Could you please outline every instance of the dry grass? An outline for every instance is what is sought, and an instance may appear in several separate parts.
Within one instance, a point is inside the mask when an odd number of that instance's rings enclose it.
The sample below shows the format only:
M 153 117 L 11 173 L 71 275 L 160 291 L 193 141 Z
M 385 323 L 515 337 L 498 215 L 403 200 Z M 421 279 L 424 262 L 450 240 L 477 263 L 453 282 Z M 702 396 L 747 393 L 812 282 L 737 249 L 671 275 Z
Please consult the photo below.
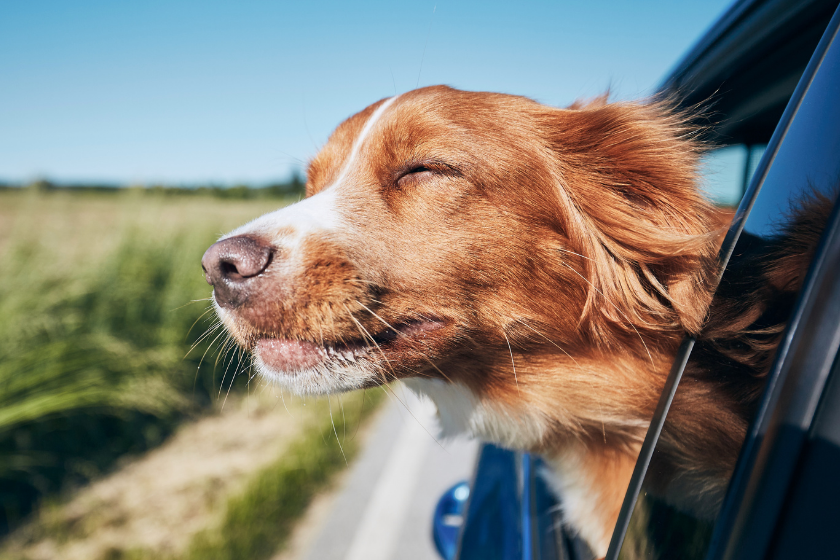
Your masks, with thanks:
M 278 491 L 268 496 L 250 496 L 265 476 L 277 476 L 289 460 L 292 446 L 330 450 L 337 458 L 327 404 L 324 400 L 307 402 L 285 396 L 285 406 L 279 395 L 269 389 L 257 395 L 235 397 L 217 414 L 184 426 L 164 445 L 83 489 L 64 503 L 55 503 L 42 509 L 39 517 L 8 540 L 0 553 L 0 558 L 35 560 L 101 560 L 117 558 L 217 558 L 228 543 L 221 528 L 225 526 L 231 505 L 247 517 L 255 498 L 270 501 L 281 513 L 268 519 L 262 514 L 259 522 L 272 524 L 277 539 L 268 539 L 267 548 L 273 550 L 283 542 L 283 524 L 289 526 L 301 512 L 290 510 Z M 346 452 L 354 450 L 357 424 L 362 421 L 360 394 L 345 398 L 348 435 L 344 436 L 342 418 L 337 426 Z M 304 507 L 327 480 L 327 476 L 308 491 L 298 493 Z M 250 543 L 257 538 L 239 530 L 236 540 Z M 310 479 L 319 472 L 298 472 Z M 332 438 L 323 441 L 320 434 L 325 430 Z M 304 490 L 299 483 L 295 491 Z
M 201 355 L 215 353 L 205 342 L 184 360 L 190 347 L 208 325 L 206 320 L 190 330 L 208 306 L 209 289 L 200 268 L 201 253 L 224 231 L 284 204 L 281 200 L 232 201 L 200 196 L 171 196 L 132 191 L 109 194 L 23 191 L 0 191 L 0 364 L 0 534 L 19 523 L 37 500 L 71 483 L 81 483 L 108 471 L 121 454 L 141 452 L 158 444 L 181 420 L 200 411 L 216 395 L 221 373 L 213 368 L 213 360 L 199 370 Z
M 217 395 L 226 391 L 239 362 L 235 353 L 223 388 L 221 380 L 227 361 L 214 368 L 214 346 L 206 341 L 185 358 L 188 349 L 207 326 L 206 320 L 188 335 L 191 326 L 204 311 L 209 293 L 199 263 L 203 251 L 223 232 L 284 204 L 279 200 L 223 200 L 206 196 L 153 194 L 133 191 L 107 194 L 55 192 L 6 191 L 0 193 L 0 351 L 0 527 L 22 525 L 0 545 L 0 557 L 18 559 L 67 558 L 110 560 L 121 558 L 268 558 L 278 549 L 315 494 L 326 485 L 359 445 L 352 435 L 380 395 L 376 394 L 343 396 L 345 414 L 339 414 L 334 398 L 332 419 L 327 401 L 288 402 L 288 411 L 270 387 L 260 396 L 244 396 L 255 387 L 244 368 L 223 412 Z M 26 513 L 40 501 L 40 506 L 27 522 Z M 198 368 L 205 349 L 210 359 Z
M 222 388 L 225 357 L 215 369 L 213 344 L 203 343 L 185 359 L 188 349 L 209 323 L 200 321 L 189 336 L 190 327 L 208 307 L 205 298 L 210 294 L 199 265 L 202 252 L 223 232 L 284 204 L 284 200 L 222 200 L 208 196 L 155 194 L 133 191 L 107 194 L 58 192 L 0 191 L 0 341 L 0 485 L 0 524 L 20 525 L 34 504 L 42 506 L 0 546 L 0 558 L 77 558 L 111 560 L 119 558 L 268 558 L 278 549 L 314 495 L 343 467 L 358 445 L 352 435 L 379 395 L 350 395 L 343 397 L 345 414 L 340 414 L 334 398 L 332 419 L 327 401 L 287 402 L 288 411 L 271 388 L 262 395 L 247 397 L 247 363 L 230 354 L 232 365 Z M 220 400 L 240 364 L 241 375 L 223 412 Z M 198 368 L 205 349 L 211 358 Z

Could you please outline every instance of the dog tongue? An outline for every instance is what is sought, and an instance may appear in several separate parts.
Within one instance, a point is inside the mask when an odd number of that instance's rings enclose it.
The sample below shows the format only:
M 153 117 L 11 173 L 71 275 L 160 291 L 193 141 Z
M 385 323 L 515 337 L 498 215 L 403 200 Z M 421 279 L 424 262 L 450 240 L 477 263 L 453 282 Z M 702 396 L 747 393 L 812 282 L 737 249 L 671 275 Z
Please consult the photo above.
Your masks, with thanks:
M 256 353 L 263 363 L 271 369 L 281 371 L 299 371 L 313 367 L 320 363 L 324 360 L 324 355 L 319 346 L 311 342 L 307 341 L 268 338 L 259 340 L 256 347 Z

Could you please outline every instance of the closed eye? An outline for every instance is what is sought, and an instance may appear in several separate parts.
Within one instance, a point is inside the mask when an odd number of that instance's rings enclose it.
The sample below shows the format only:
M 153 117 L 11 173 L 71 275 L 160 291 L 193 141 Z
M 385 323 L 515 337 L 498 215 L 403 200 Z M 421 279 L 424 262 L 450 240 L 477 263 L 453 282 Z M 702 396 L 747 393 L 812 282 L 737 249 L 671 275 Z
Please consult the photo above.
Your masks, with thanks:
M 396 186 L 401 188 L 440 176 L 456 176 L 460 174 L 455 167 L 436 162 L 431 164 L 425 163 L 410 164 L 405 166 L 402 170 L 397 173 Z
M 426 172 L 434 172 L 434 170 L 428 167 L 422 165 L 413 168 L 408 171 L 407 171 L 406 175 L 410 174 Z
M 396 181 L 396 186 L 399 188 L 404 188 L 432 178 L 438 173 L 434 170 L 425 166 L 417 166 L 409 169 L 401 174 Z
M 401 178 L 406 176 L 419 174 L 426 173 L 437 173 L 437 170 L 427 166 L 423 165 L 418 165 L 420 166 L 415 166 L 410 168 L 401 174 Z

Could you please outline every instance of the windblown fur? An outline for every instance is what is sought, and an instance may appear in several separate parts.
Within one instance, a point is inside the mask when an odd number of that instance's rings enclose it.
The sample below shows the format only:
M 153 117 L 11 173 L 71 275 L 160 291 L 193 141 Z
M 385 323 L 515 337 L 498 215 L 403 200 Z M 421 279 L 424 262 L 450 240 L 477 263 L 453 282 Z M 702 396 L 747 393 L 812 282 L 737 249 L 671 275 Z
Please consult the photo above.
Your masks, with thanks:
M 297 392 L 323 393 L 375 386 L 401 379 L 436 402 L 445 432 L 464 432 L 511 447 L 543 453 L 551 467 L 568 523 L 603 556 L 642 440 L 677 347 L 686 333 L 700 335 L 701 363 L 688 374 L 695 388 L 684 395 L 667 433 L 671 479 L 689 478 L 705 489 L 728 474 L 754 402 L 778 325 L 762 314 L 800 281 L 786 263 L 758 272 L 750 301 L 740 301 L 736 285 L 731 296 L 703 330 L 716 276 L 716 250 L 728 215 L 709 204 L 698 189 L 698 163 L 704 149 L 688 117 L 666 102 L 608 103 L 604 98 L 559 110 L 516 96 L 429 87 L 378 102 L 342 123 L 308 167 L 307 200 L 242 226 L 224 239 L 247 237 L 252 245 L 271 248 L 271 259 L 259 274 L 243 280 L 213 277 L 221 319 L 243 348 L 253 351 L 263 377 Z M 696 453 L 715 433 L 722 460 L 712 462 Z M 768 249 L 779 262 L 806 258 L 782 246 Z M 734 373 L 721 385 L 717 366 L 724 362 Z

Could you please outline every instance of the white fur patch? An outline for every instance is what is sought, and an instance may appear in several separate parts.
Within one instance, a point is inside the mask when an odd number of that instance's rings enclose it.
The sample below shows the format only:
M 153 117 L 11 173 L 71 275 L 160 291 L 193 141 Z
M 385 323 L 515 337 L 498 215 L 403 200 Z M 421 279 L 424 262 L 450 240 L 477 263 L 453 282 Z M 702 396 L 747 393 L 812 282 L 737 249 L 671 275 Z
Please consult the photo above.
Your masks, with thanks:
M 238 228 L 224 237 L 248 234 L 258 234 L 270 239 L 275 245 L 290 249 L 299 247 L 304 237 L 313 232 L 340 230 L 343 225 L 338 208 L 338 191 L 355 165 L 362 146 L 376 123 L 398 96 L 386 100 L 377 108 L 366 122 L 358 136 L 354 141 L 349 154 L 336 180 L 318 193 L 297 203 L 264 215 Z M 279 238 L 275 233 L 286 230 L 292 231 Z
M 583 446 L 569 445 L 558 456 L 544 458 L 550 467 L 541 473 L 552 490 L 559 499 L 564 521 L 573 531 L 577 531 L 582 539 L 589 545 L 597 559 L 605 556 L 608 549 L 612 531 L 604 526 L 604 517 L 598 503 L 599 492 L 591 486 L 591 479 L 585 469 Z
M 368 362 L 337 358 L 316 366 L 299 371 L 288 372 L 275 370 L 265 365 L 256 353 L 254 359 L 254 364 L 261 378 L 273 384 L 299 395 L 324 395 L 357 389 L 370 384 L 380 375 Z
M 380 118 L 385 111 L 399 96 L 397 95 L 386 100 L 377 108 L 365 124 L 356 140 L 355 140 L 350 153 L 338 177 L 330 187 L 331 188 L 343 184 L 344 180 L 354 164 L 362 145 L 368 136 L 374 125 Z
M 430 399 L 437 407 L 442 437 L 453 437 L 462 434 L 497 443 L 505 447 L 518 448 L 534 446 L 541 442 L 547 430 L 547 426 L 540 415 L 503 409 L 500 405 L 479 400 L 472 391 L 463 385 L 436 379 L 411 378 L 404 381 L 405 385 L 420 396 Z
M 230 237 L 246 234 L 257 234 L 269 239 L 273 244 L 291 249 L 298 247 L 305 236 L 311 233 L 319 231 L 329 231 L 339 229 L 341 224 L 336 206 L 336 189 L 332 187 L 320 192 L 297 203 L 264 215 L 238 228 L 225 236 Z M 277 231 L 283 231 L 285 235 L 278 235 Z

